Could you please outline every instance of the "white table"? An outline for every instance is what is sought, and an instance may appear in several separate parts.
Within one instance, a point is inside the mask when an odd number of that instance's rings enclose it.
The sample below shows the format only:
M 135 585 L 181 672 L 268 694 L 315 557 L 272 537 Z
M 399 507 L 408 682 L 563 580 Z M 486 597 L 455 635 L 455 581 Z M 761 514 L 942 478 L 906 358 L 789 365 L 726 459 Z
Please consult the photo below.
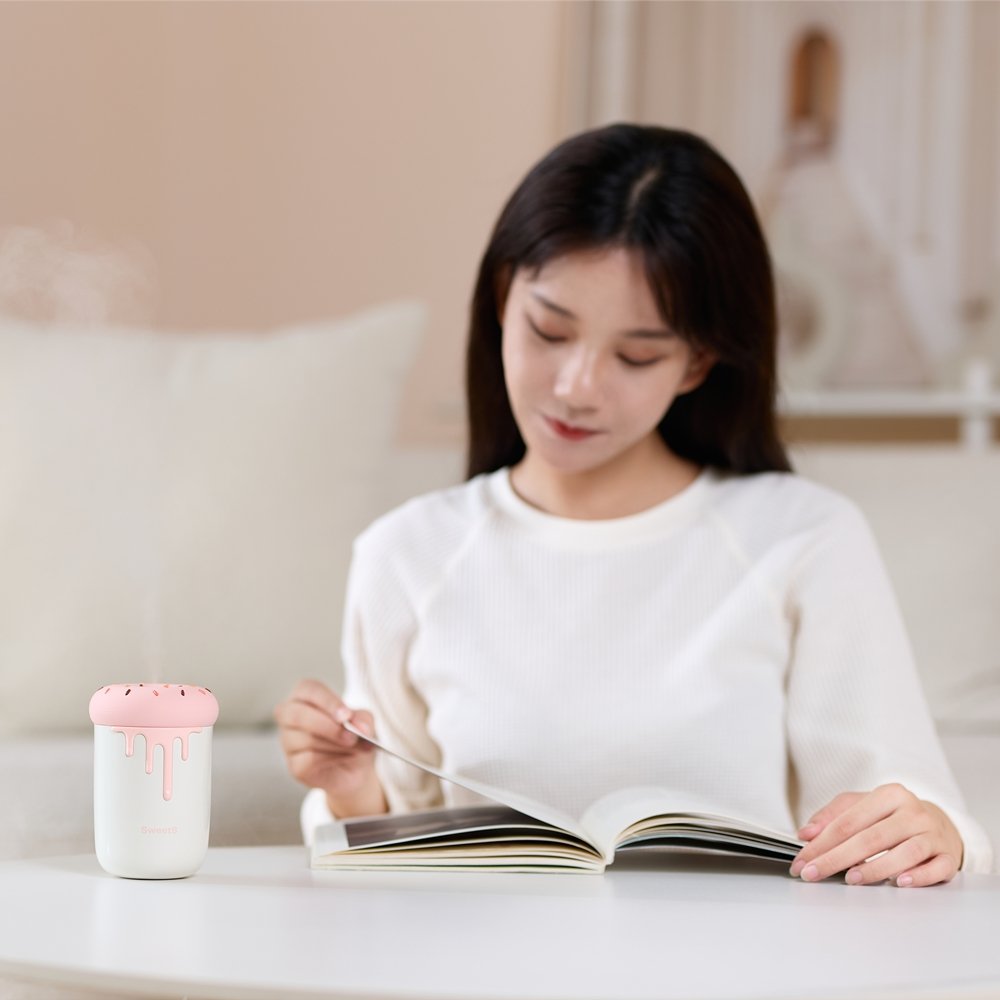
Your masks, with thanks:
M 241 998 L 292 997 L 495 1000 L 543 998 L 686 998 L 983 997 L 1000 995 L 1000 876 L 960 875 L 951 885 L 915 890 L 883 886 L 849 887 L 838 881 L 806 885 L 766 862 L 650 853 L 621 859 L 605 876 L 432 873 L 321 873 L 308 870 L 304 848 L 214 848 L 196 877 L 153 883 L 106 876 L 91 855 L 0 864 L 0 974 L 130 994 Z

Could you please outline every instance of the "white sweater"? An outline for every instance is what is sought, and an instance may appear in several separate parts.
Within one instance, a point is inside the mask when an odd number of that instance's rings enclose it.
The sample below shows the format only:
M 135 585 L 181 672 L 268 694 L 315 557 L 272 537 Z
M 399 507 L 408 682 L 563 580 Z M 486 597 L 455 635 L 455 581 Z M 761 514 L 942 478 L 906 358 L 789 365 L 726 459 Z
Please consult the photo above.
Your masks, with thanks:
M 789 473 L 730 477 L 708 469 L 682 493 L 640 514 L 604 521 L 571 520 L 542 513 L 516 496 L 507 469 L 415 499 L 378 520 L 356 540 L 347 598 L 343 652 L 347 676 L 346 703 L 373 711 L 379 736 L 388 744 L 446 770 L 529 796 L 578 817 L 599 796 L 625 786 L 656 785 L 717 804 L 720 812 L 792 832 L 837 794 L 896 781 L 947 811 L 964 839 L 966 870 L 989 871 L 993 853 L 983 830 L 969 817 L 936 737 L 897 605 L 870 531 L 856 506 L 833 492 Z M 471 795 L 385 755 L 378 755 L 379 775 L 393 811 L 467 802 Z M 322 792 L 313 790 L 302 807 L 305 836 L 330 817 Z

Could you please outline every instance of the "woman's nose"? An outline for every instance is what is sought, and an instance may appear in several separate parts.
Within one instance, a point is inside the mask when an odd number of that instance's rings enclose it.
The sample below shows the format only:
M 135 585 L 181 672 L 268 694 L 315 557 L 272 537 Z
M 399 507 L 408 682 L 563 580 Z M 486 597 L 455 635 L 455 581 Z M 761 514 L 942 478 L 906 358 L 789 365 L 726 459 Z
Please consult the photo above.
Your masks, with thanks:
M 557 372 L 554 390 L 556 396 L 575 409 L 593 407 L 598 403 L 601 387 L 600 361 L 596 353 L 580 349 L 569 352 Z

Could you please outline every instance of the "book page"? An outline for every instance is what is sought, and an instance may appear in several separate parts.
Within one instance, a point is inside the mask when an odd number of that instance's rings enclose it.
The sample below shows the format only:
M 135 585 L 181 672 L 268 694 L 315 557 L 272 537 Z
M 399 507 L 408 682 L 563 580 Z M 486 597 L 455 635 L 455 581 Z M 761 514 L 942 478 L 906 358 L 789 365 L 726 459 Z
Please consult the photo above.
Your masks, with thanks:
M 772 829 L 751 818 L 728 817 L 720 813 L 717 807 L 692 795 L 655 787 L 636 787 L 614 792 L 593 803 L 579 820 L 529 798 L 465 777 L 449 774 L 431 764 L 414 759 L 385 745 L 376 738 L 366 735 L 349 722 L 344 722 L 345 729 L 381 750 L 444 781 L 449 781 L 486 798 L 569 833 L 593 847 L 608 865 L 613 862 L 616 847 L 626 844 L 672 840 L 689 842 L 702 840 L 750 853 L 755 843 L 766 842 L 770 850 L 792 857 L 802 845 L 791 833 Z
M 418 761 L 385 745 L 376 738 L 362 732 L 350 722 L 341 723 L 348 731 L 385 752 L 440 779 L 453 783 L 495 802 L 500 803 L 554 827 L 563 829 L 586 843 L 594 843 L 582 825 L 571 817 L 543 804 L 509 791 L 491 786 L 473 779 L 449 774 L 425 762 Z
M 531 843 L 537 851 L 546 844 L 558 845 L 561 852 L 571 849 L 587 857 L 599 857 L 594 848 L 571 833 L 504 805 L 494 804 L 478 806 L 460 806 L 449 809 L 431 809 L 415 812 L 352 818 L 324 824 L 317 828 L 313 852 L 314 860 L 326 854 L 353 851 L 381 852 L 401 846 L 411 849 L 425 847 L 440 853 L 442 849 L 479 843 Z
M 500 816 L 481 825 L 467 817 L 456 827 L 451 810 L 440 810 L 389 817 L 344 820 L 319 828 L 311 859 L 311 868 L 333 870 L 564 872 L 600 874 L 605 866 L 600 854 L 588 843 L 501 805 L 469 807 L 473 812 L 505 814 L 513 820 L 509 824 Z M 400 829 L 384 829 L 396 819 L 415 818 Z M 415 824 L 419 832 L 410 836 Z
M 602 798 L 590 806 L 580 821 L 609 864 L 613 858 L 616 846 L 623 842 L 632 843 L 656 839 L 658 829 L 661 833 L 676 831 L 679 835 L 704 833 L 711 842 L 745 845 L 758 841 L 775 842 L 794 855 L 801 845 L 791 832 L 773 829 L 753 819 L 725 816 L 713 805 L 692 795 L 655 787 L 636 787 L 615 792 Z

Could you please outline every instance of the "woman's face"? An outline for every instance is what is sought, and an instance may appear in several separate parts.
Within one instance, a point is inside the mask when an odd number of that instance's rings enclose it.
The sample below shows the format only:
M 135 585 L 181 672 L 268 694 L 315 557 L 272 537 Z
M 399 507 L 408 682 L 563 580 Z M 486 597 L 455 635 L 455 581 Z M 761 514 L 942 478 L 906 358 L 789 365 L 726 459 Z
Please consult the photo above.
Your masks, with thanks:
M 503 310 L 502 355 L 507 389 L 514 416 L 532 462 L 542 461 L 555 472 L 574 473 L 594 470 L 647 444 L 676 396 L 697 387 L 709 370 L 712 361 L 665 326 L 647 283 L 640 256 L 634 251 L 619 248 L 568 254 L 547 263 L 536 275 L 520 270 L 514 274 Z

